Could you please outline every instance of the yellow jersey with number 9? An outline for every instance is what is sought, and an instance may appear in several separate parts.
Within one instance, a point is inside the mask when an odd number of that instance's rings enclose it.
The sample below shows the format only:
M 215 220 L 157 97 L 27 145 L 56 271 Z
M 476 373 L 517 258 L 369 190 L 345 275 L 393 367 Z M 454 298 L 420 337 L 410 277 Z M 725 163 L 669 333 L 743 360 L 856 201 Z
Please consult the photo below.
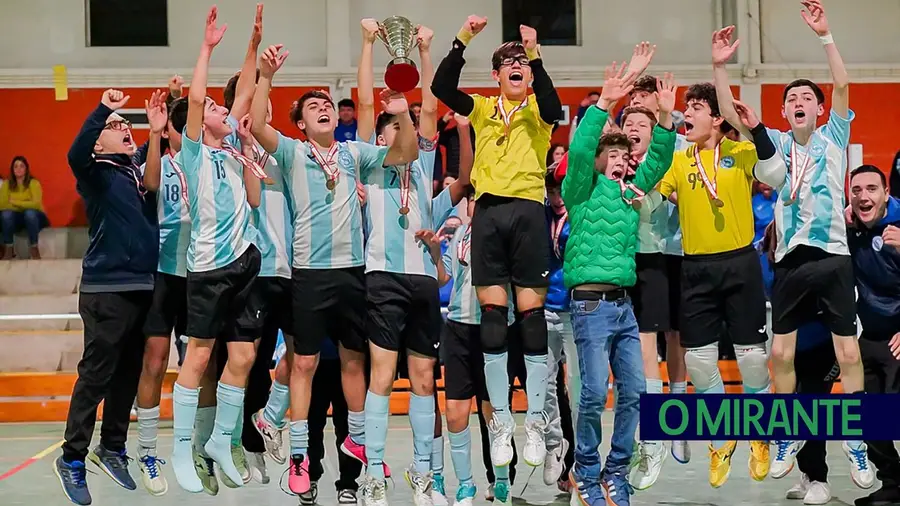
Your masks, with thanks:
M 721 208 L 715 205 L 697 166 L 695 155 L 699 147 L 695 144 L 675 153 L 672 165 L 660 184 L 660 193 L 667 197 L 674 192 L 677 196 L 677 205 L 683 236 L 683 249 L 685 255 L 699 255 L 721 253 L 736 250 L 750 245 L 754 237 L 754 219 L 751 202 L 753 177 L 753 171 L 758 159 L 754 144 L 748 141 L 737 142 L 724 138 L 720 144 L 720 158 L 717 170 L 715 169 L 714 150 L 700 150 L 700 160 L 709 180 L 715 181 L 718 198 L 724 204 Z

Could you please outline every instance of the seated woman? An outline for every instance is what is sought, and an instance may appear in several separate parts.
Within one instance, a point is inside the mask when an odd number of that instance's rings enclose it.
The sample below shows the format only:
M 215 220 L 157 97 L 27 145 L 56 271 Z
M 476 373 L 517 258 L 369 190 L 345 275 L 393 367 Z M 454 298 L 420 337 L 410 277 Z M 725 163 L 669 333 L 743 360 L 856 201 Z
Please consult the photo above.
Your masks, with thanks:
M 0 216 L 2 216 L 3 252 L 3 259 L 12 259 L 14 250 L 14 234 L 24 228 L 28 234 L 30 249 L 30 255 L 32 259 L 39 259 L 38 236 L 41 229 L 48 226 L 49 222 L 43 211 L 42 200 L 42 191 L 40 183 L 31 176 L 30 169 L 27 159 L 23 156 L 17 156 L 12 159 L 9 178 L 0 188 Z

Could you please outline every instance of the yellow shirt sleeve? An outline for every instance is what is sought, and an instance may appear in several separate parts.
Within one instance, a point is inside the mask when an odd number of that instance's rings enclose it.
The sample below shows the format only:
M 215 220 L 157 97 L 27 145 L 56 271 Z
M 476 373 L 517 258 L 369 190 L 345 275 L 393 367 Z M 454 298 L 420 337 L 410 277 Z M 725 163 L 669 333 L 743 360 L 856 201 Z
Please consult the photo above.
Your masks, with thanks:
M 747 177 L 753 180 L 754 176 L 754 169 L 758 161 L 758 156 L 754 144 L 749 141 L 743 141 L 739 143 L 739 152 L 741 167 Z
M 490 116 L 489 111 L 491 99 L 475 94 L 471 95 L 474 102 L 474 107 L 468 118 L 474 129 L 478 129 L 482 127 L 485 119 Z
M 659 184 L 659 193 L 668 198 L 672 193 L 677 191 L 677 185 L 676 164 L 674 160 L 671 166 L 662 179 Z

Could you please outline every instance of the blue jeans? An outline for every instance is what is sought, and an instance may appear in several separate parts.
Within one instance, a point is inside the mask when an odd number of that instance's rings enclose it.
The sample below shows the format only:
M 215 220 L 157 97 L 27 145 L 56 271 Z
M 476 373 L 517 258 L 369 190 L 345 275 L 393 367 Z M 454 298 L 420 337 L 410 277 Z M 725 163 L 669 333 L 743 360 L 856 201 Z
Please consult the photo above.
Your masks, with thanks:
M 578 480 L 589 482 L 599 479 L 601 471 L 599 448 L 602 438 L 601 416 L 607 401 L 610 363 L 615 380 L 617 395 L 611 451 L 606 460 L 606 470 L 611 473 L 620 472 L 625 476 L 632 456 L 636 430 L 639 422 L 639 397 L 646 389 L 638 328 L 630 297 L 616 301 L 586 300 L 571 300 L 571 307 L 574 335 L 582 384 L 576 426 L 575 464 L 574 471 Z
M 11 246 L 14 242 L 14 234 L 23 228 L 27 231 L 30 246 L 36 246 L 38 243 L 38 236 L 41 229 L 49 225 L 46 215 L 42 211 L 31 209 L 27 209 L 23 211 L 3 210 L 0 214 L 2 217 L 2 225 L 3 243 Z

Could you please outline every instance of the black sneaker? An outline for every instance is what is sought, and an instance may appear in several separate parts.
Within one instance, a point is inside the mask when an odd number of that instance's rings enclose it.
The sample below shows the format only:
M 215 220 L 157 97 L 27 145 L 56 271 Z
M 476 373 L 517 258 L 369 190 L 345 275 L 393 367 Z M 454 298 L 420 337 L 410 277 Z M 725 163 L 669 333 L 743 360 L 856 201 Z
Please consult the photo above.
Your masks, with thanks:
M 337 495 L 338 504 L 345 505 L 358 505 L 357 491 L 350 489 L 345 489 L 339 491 Z
M 301 505 L 314 505 L 316 504 L 318 492 L 317 487 L 317 482 L 311 481 L 310 485 L 310 489 L 305 493 L 299 495 L 299 501 Z
M 124 488 L 135 491 L 137 487 L 128 470 L 129 457 L 127 455 L 125 450 L 118 452 L 108 450 L 101 445 L 99 445 L 88 455 L 88 459 L 96 465 L 118 484 Z
M 893 484 L 883 483 L 881 488 L 870 495 L 856 499 L 854 503 L 857 506 L 892 506 L 900 504 L 900 486 Z
M 58 478 L 65 494 L 71 502 L 83 506 L 91 505 L 92 499 L 86 483 L 86 470 L 84 462 L 77 461 L 69 463 L 65 462 L 61 455 L 54 462 L 54 472 Z

